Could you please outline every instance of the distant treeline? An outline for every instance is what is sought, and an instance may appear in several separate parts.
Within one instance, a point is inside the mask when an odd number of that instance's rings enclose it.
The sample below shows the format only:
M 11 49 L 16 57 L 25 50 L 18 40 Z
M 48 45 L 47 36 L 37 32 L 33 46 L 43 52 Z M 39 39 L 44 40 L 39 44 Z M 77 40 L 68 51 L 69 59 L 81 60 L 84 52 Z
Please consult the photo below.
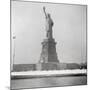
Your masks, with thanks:
M 54 64 L 52 65 L 50 64 L 49 68 L 47 64 L 46 65 L 46 69 L 44 66 L 44 69 L 39 69 L 42 70 L 61 70 L 74 69 L 87 69 L 87 63 L 75 64 L 77 63 L 61 63 L 59 64 Z M 13 69 L 13 71 L 18 71 L 16 72 L 21 71 L 33 71 L 38 70 L 37 66 L 39 65 L 36 64 L 14 64 Z M 57 65 L 57 67 L 55 68 L 52 67 L 56 67 L 54 66 Z M 43 66 L 42 65 L 42 67 L 43 67 Z

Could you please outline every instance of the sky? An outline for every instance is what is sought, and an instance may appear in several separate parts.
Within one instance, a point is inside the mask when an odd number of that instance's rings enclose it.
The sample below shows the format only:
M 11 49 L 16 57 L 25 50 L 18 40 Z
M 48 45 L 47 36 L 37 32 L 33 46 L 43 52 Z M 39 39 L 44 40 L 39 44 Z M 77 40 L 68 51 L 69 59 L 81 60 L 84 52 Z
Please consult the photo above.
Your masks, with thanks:
M 59 61 L 63 63 L 81 63 L 86 62 L 86 6 L 84 5 L 79 5 L 61 4 L 43 3 L 17 1 L 12 1 L 11 4 L 11 33 L 12 33 L 11 37 L 16 36 L 16 39 L 12 39 L 12 54 L 11 52 L 13 63 L 16 64 L 27 64 L 36 63 L 40 60 L 40 56 L 42 49 L 41 41 L 42 43 L 45 38 L 46 38 L 45 23 L 45 17 L 43 11 L 43 6 L 47 7 L 46 8 L 46 12 L 50 13 L 51 15 L 51 17 L 54 23 L 53 30 L 53 36 L 56 42 L 57 42 L 56 47 L 56 49 Z M 14 60 L 13 57 L 14 53 L 15 55 Z

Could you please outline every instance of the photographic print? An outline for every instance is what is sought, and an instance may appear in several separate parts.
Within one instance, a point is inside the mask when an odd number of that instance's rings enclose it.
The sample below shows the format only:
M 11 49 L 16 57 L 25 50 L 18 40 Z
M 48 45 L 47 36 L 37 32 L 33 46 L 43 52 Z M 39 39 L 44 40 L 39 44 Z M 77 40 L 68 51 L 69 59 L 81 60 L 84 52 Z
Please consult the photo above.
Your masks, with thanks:
M 87 5 L 71 4 L 51 3 L 39 2 L 29 1 L 25 1 L 11 0 L 11 51 L 11 89 L 22 89 L 52 87 L 71 86 L 82 85 L 86 85 L 87 83 Z

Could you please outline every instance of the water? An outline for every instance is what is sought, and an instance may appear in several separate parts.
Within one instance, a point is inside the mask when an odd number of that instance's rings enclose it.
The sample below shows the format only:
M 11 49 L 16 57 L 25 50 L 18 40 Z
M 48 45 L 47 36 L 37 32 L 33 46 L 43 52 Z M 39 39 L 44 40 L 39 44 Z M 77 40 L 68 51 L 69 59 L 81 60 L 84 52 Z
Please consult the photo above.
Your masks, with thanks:
M 71 76 L 69 77 L 54 77 L 40 78 L 25 79 L 23 79 L 11 80 L 11 88 L 13 89 L 26 88 L 30 88 L 45 87 L 60 86 L 64 86 L 77 85 L 86 85 L 87 83 L 87 77 L 85 76 Z

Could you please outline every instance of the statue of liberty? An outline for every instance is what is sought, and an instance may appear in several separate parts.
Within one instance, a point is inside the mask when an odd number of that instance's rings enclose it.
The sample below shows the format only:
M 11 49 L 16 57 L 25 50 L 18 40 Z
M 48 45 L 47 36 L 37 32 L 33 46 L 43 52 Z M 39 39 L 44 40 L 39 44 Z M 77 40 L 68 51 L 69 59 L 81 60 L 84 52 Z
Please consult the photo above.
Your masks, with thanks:
M 52 38 L 52 27 L 54 23 L 53 22 L 49 13 L 46 13 L 45 7 L 43 7 L 43 9 L 45 16 L 46 21 L 46 25 L 45 30 L 46 28 L 47 37 L 48 39 Z
M 45 7 L 43 7 L 43 9 L 45 17 L 46 27 L 45 25 L 46 35 L 46 39 L 44 39 L 44 41 L 42 43 L 42 49 L 39 62 L 38 66 L 38 70 L 57 70 L 58 66 L 57 64 L 59 63 L 59 62 L 56 51 L 56 43 L 54 37 L 53 39 L 52 30 L 53 32 L 52 28 L 54 24 L 52 19 L 51 18 L 50 14 L 46 12 Z

